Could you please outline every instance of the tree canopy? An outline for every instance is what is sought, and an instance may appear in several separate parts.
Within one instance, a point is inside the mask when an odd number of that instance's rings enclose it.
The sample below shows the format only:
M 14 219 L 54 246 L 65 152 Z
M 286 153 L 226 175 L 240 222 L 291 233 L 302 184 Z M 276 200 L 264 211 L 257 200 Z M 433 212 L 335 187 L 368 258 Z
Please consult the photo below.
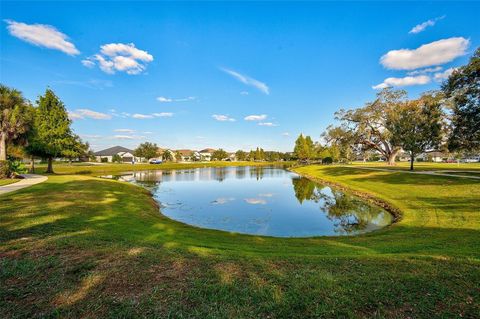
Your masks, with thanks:
M 427 150 L 437 148 L 441 142 L 442 136 L 442 121 L 443 117 L 442 106 L 442 94 L 436 93 L 426 93 L 418 99 L 407 101 L 401 105 L 389 118 L 387 122 L 387 127 L 392 134 L 392 140 L 395 145 L 399 145 L 402 149 L 410 154 L 411 160 L 411 164 L 410 169 L 413 170 L 413 164 L 415 156 Z
M 157 144 L 148 142 L 144 142 L 139 145 L 134 151 L 134 155 L 138 157 L 146 158 L 148 160 L 157 156 L 158 152 L 158 148 Z
M 467 65 L 461 67 L 452 73 L 442 87 L 443 91 L 452 104 L 452 109 L 451 132 L 449 137 L 448 146 L 451 151 L 458 150 L 466 150 L 471 151 L 480 150 L 480 48 L 478 48 Z
M 373 149 L 387 158 L 389 164 L 393 166 L 396 157 L 402 148 L 397 144 L 386 124 L 390 116 L 395 113 L 400 104 L 404 103 L 406 99 L 406 92 L 403 90 L 393 90 L 390 88 L 386 88 L 377 94 L 377 98 L 372 102 L 368 102 L 364 107 L 348 110 L 341 110 L 335 113 L 336 119 L 341 121 L 343 130 L 349 133 L 354 143 L 362 145 L 367 149 Z
M 220 149 L 214 151 L 212 155 L 212 159 L 215 160 L 220 160 L 220 161 L 227 158 L 228 156 L 227 152 L 224 150 L 220 148 Z

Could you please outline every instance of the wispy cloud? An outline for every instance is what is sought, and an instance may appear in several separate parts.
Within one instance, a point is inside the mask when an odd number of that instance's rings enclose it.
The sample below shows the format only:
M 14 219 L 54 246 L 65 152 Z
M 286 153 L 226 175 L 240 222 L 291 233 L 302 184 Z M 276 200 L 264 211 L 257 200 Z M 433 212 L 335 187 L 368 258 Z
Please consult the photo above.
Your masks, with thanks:
M 223 115 L 216 114 L 212 115 L 212 117 L 213 118 L 218 121 L 227 121 L 234 122 L 235 120 L 235 119 L 228 116 L 229 115 Z
M 244 118 L 244 120 L 249 121 L 261 121 L 266 119 L 267 117 L 267 115 L 266 114 L 263 114 L 259 115 L 249 115 Z
M 422 85 L 427 84 L 431 82 L 431 78 L 428 76 L 424 75 L 420 75 L 418 76 L 409 76 L 401 78 L 399 78 L 391 77 L 386 79 L 381 83 L 371 87 L 374 89 L 382 89 L 388 87 L 398 87 L 418 85 Z
M 158 113 L 153 113 L 152 115 L 156 117 L 172 117 L 173 115 L 173 113 L 169 112 L 162 112 Z
M 290 136 L 290 133 L 288 132 L 283 132 L 281 135 L 285 137 L 286 137 Z
M 413 71 L 409 72 L 407 72 L 407 75 L 412 76 L 423 74 L 425 74 L 437 72 L 441 71 L 444 68 L 440 66 L 436 66 L 438 67 L 427 68 Z
M 411 70 L 424 67 L 443 64 L 451 61 L 458 57 L 465 55 L 471 41 L 462 37 L 452 37 L 425 44 L 416 49 L 407 49 L 393 50 L 381 57 L 380 62 L 383 66 L 389 69 L 406 70 Z
M 115 139 L 124 140 L 136 140 L 143 139 L 147 138 L 145 136 L 133 135 L 115 135 L 111 138 Z
M 241 90 L 240 95 L 249 95 L 249 92 L 247 91 L 242 91 Z
M 181 102 L 192 101 L 196 99 L 196 97 L 191 96 L 184 98 L 171 98 L 162 96 L 158 96 L 160 97 L 157 97 L 157 101 L 161 102 L 162 103 L 179 102 Z
M 159 113 L 145 114 L 136 113 L 132 115 L 130 115 L 128 116 L 137 119 L 151 119 L 161 117 L 171 117 L 175 114 L 174 113 L 168 112 L 163 112 Z
M 11 35 L 34 45 L 47 48 L 61 51 L 69 55 L 78 55 L 80 52 L 73 43 L 69 42 L 69 37 L 63 33 L 59 31 L 54 27 L 50 25 L 38 24 L 28 24 L 11 20 L 4 20 L 8 24 L 7 28 Z
M 101 70 L 109 74 L 113 74 L 117 71 L 124 72 L 131 75 L 139 74 L 146 70 L 146 64 L 153 61 L 153 56 L 146 51 L 138 49 L 133 43 L 126 44 L 122 43 L 110 43 L 110 44 L 101 45 L 100 52 L 81 61 L 85 67 L 93 68 L 97 63 Z
M 138 119 L 150 119 L 154 118 L 154 116 L 149 114 L 142 114 L 136 113 L 130 116 L 133 118 Z
M 427 28 L 433 26 L 440 20 L 445 18 L 445 15 L 443 16 L 428 20 L 422 23 L 417 25 L 410 30 L 409 33 L 412 34 L 416 34 L 422 32 Z
M 250 77 L 246 75 L 240 74 L 239 72 L 229 69 L 225 68 L 221 68 L 221 70 L 230 75 L 239 81 L 247 85 L 254 87 L 264 93 L 268 95 L 270 93 L 269 91 L 269 87 L 264 83 L 260 81 Z
M 114 132 L 124 133 L 128 133 L 131 134 L 135 132 L 135 130 L 131 129 L 115 129 Z
M 82 119 L 89 118 L 97 120 L 108 120 L 112 118 L 113 117 L 109 114 L 99 112 L 88 109 L 75 109 L 77 110 L 67 112 L 69 113 L 70 120 L 71 119 Z
M 457 68 L 449 68 L 442 72 L 436 73 L 434 75 L 434 80 L 438 82 L 441 82 L 448 79 L 449 77 Z
M 265 126 L 272 127 L 277 126 L 279 125 L 271 122 L 261 122 L 257 124 L 260 126 Z
M 249 204 L 256 205 L 263 205 L 267 203 L 267 201 L 263 199 L 257 198 L 246 198 L 245 201 L 246 202 Z

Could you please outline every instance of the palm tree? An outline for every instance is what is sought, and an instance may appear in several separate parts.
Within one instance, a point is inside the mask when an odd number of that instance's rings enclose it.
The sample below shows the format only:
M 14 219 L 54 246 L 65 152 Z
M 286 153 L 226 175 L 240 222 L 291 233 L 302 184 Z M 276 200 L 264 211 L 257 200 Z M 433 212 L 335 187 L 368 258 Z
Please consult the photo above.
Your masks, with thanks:
M 7 158 L 7 143 L 19 137 L 28 131 L 29 125 L 29 118 L 27 114 L 27 103 L 20 91 L 8 87 L 4 85 L 0 84 L 0 161 L 5 161 Z

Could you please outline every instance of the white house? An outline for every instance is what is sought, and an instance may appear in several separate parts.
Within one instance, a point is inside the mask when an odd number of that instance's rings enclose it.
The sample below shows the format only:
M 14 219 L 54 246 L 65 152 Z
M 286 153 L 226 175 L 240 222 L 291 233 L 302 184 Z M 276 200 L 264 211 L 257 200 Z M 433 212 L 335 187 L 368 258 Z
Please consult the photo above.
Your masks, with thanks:
M 215 151 L 215 149 L 207 148 L 208 149 L 204 149 L 198 152 L 200 156 L 202 162 L 203 161 L 211 161 L 211 158 L 213 154 Z
M 124 147 L 120 146 L 115 146 L 113 147 L 99 151 L 94 154 L 98 162 L 106 161 L 109 162 L 113 162 L 113 158 L 116 154 L 117 155 L 121 158 L 121 162 L 128 163 L 136 162 L 140 161 L 140 158 L 136 157 L 133 155 L 133 151 Z

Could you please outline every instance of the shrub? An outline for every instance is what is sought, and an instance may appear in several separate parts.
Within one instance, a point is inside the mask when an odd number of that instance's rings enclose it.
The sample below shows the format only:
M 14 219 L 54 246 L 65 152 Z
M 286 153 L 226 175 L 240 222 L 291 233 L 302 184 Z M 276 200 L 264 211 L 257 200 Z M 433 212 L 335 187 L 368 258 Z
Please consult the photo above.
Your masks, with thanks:
M 332 157 L 326 157 L 322 159 L 322 163 L 325 164 L 332 164 L 333 162 L 333 161 Z
M 102 163 L 107 163 L 108 162 L 108 158 L 106 157 L 102 157 L 101 160 Z
M 112 162 L 119 163 L 123 162 L 122 161 L 122 157 L 121 159 L 120 155 L 116 154 L 114 156 L 113 154 L 112 161 Z
M 15 174 L 21 174 L 28 173 L 28 170 L 22 162 L 18 160 L 12 160 L 8 161 L 9 164 L 10 174 L 14 173 Z
M 8 161 L 0 161 L 0 179 L 2 179 L 10 177 L 11 172 L 10 170 L 10 166 Z

